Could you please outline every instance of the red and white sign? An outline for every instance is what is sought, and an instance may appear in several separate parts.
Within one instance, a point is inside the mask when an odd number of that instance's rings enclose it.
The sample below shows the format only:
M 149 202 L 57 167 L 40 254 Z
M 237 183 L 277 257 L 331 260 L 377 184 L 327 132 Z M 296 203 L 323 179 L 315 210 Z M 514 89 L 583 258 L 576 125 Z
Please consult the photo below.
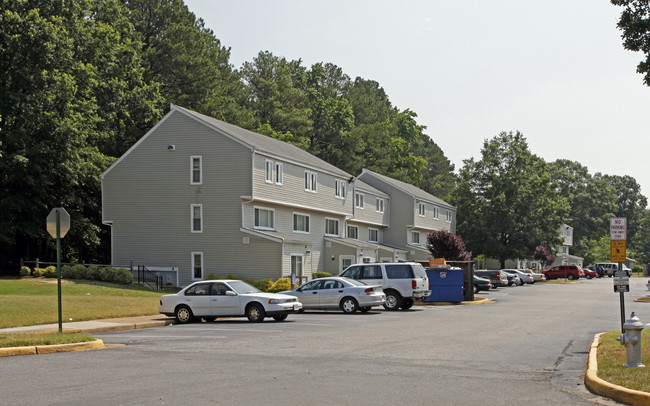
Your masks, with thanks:
M 626 240 L 627 229 L 626 218 L 610 218 L 610 240 L 616 241 L 619 240 Z

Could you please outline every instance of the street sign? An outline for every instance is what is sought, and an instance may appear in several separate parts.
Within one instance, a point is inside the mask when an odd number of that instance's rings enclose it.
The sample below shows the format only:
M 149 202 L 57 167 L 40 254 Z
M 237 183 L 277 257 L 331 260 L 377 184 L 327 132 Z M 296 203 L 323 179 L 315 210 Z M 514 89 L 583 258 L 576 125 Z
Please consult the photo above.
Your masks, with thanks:
M 627 232 L 626 233 L 627 225 L 626 218 L 610 218 L 610 240 L 626 240 L 626 236 Z
M 59 215 L 59 228 L 60 238 L 63 238 L 70 229 L 70 215 L 64 208 L 60 207 L 52 209 L 47 217 L 46 222 L 46 228 L 49 233 L 53 238 L 57 238 L 56 223 L 57 211 Z
M 615 285 L 614 288 L 614 292 L 618 292 L 622 293 L 625 292 L 629 292 L 629 285 Z
M 626 240 L 610 240 L 610 246 L 611 262 L 626 262 Z

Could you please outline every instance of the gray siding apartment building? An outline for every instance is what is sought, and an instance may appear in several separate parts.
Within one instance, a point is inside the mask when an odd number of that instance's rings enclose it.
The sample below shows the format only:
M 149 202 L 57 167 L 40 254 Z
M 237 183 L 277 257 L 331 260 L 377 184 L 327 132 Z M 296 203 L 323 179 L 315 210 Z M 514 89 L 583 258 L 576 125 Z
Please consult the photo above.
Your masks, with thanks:
M 453 230 L 455 211 L 453 207 L 419 189 L 365 170 L 359 179 L 292 145 L 252 132 L 172 104 L 169 113 L 102 174 L 102 222 L 111 228 L 112 264 L 116 266 L 143 266 L 163 273 L 166 282 L 182 287 L 211 273 L 221 277 L 230 274 L 253 279 L 288 277 L 293 274 L 300 280 L 310 279 L 313 272 L 324 271 L 337 274 L 351 263 L 406 260 L 427 260 L 426 233 L 436 229 Z M 432 213 L 424 219 L 411 215 L 416 201 L 452 211 L 452 221 L 436 220 Z M 418 191 L 409 203 L 405 191 Z M 420 233 L 419 244 L 412 240 L 414 230 Z

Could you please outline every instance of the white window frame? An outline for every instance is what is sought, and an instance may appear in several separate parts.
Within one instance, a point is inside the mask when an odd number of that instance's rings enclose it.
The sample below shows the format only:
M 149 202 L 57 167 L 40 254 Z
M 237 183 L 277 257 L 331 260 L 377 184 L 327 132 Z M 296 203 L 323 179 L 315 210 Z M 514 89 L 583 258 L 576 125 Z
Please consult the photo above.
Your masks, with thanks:
M 191 232 L 194 233 L 202 233 L 203 231 L 203 223 L 202 204 L 191 204 L 190 216 L 191 224 Z M 195 209 L 198 208 L 199 210 L 199 218 L 198 216 L 199 224 L 199 229 L 197 230 L 195 226 L 195 222 L 196 218 L 194 214 L 195 214 Z
M 331 218 L 327 218 L 326 216 L 325 221 L 325 235 L 328 236 L 332 236 L 339 237 L 340 235 L 340 223 L 339 219 Z M 331 222 L 329 221 L 336 222 L 336 234 L 329 233 L 328 226 L 328 222 Z
M 384 213 L 385 207 L 385 199 L 381 198 L 377 198 L 376 201 L 376 212 L 380 213 Z
M 417 202 L 418 214 L 418 216 L 423 217 L 427 216 L 426 215 L 426 204 L 423 202 Z
M 305 259 L 304 261 L 305 256 L 301 254 L 291 254 L 290 257 L 290 271 L 293 276 L 294 273 L 297 277 L 301 277 L 304 276 L 304 265 Z M 301 269 L 297 269 L 299 264 Z M 300 261 L 297 260 L 299 257 Z
M 378 243 L 379 241 L 379 229 L 373 228 L 369 228 L 368 231 L 369 231 L 368 236 L 368 241 Z M 375 234 L 375 239 L 372 238 L 373 231 Z
M 420 243 L 420 232 L 416 231 L 411 231 L 411 244 L 415 245 L 419 245 Z M 417 235 L 417 238 L 414 238 L 416 237 Z M 416 240 L 417 239 L 417 242 Z
M 193 185 L 201 185 L 202 183 L 202 156 L 190 156 L 190 184 Z M 198 167 L 199 180 L 197 181 L 194 180 L 195 169 L 194 168 L 194 161 L 197 160 L 199 164 Z
M 317 193 L 317 173 L 312 171 L 307 171 L 306 169 L 304 176 L 304 183 L 305 191 L 313 193 Z
M 293 227 L 293 232 L 298 233 L 305 234 L 309 234 L 310 232 L 310 216 L 307 214 L 296 212 L 294 212 L 292 217 Z M 301 230 L 296 228 L 296 216 L 300 216 L 305 218 L 304 224 L 306 225 L 306 230 Z
M 276 185 L 282 185 L 283 183 L 283 164 L 276 161 L 275 166 L 275 176 L 274 180 Z
M 341 199 L 345 199 L 346 197 L 346 181 L 337 179 L 335 181 L 335 197 Z
M 203 258 L 203 252 L 193 252 L 191 253 L 192 273 L 192 280 L 194 281 L 199 280 L 203 280 L 204 278 L 204 270 L 205 268 Z M 200 271 L 201 275 L 197 278 L 195 275 L 196 267 L 197 267 L 196 262 L 196 257 L 199 256 L 200 258 Z
M 433 218 L 435 219 L 439 219 L 439 208 L 437 207 L 433 207 Z
M 273 173 L 274 165 L 273 161 L 269 159 L 265 160 L 265 182 L 268 183 L 273 183 L 274 179 Z
M 446 221 L 449 223 L 453 222 L 452 221 L 452 212 L 451 210 L 447 210 L 447 217 Z
M 265 207 L 255 206 L 253 212 L 253 223 L 254 229 L 267 230 L 275 230 L 275 209 Z M 270 212 L 272 225 L 271 227 L 265 226 L 267 225 L 261 226 L 256 224 L 256 219 L 258 216 L 257 217 L 255 213 L 259 211 L 266 211 Z
M 359 192 L 355 192 L 355 208 L 363 209 L 364 207 L 364 194 Z
M 358 240 L 359 238 L 359 226 L 349 225 L 347 227 L 347 237 L 353 239 Z M 356 235 L 352 236 L 350 234 L 350 230 L 353 229 L 355 230 L 354 234 Z

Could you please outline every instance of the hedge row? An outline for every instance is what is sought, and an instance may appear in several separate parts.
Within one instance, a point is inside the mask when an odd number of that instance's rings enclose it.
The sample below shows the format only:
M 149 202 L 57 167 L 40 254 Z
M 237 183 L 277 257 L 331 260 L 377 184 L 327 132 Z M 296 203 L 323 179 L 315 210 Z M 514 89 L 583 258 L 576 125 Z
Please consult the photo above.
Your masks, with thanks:
M 61 277 L 64 279 L 79 279 L 94 280 L 125 285 L 133 283 L 133 274 L 128 270 L 119 268 L 91 266 L 87 267 L 80 264 L 71 266 L 67 265 L 61 266 Z M 23 266 L 20 271 L 20 276 L 46 277 L 51 278 L 57 276 L 55 266 L 50 266 L 46 268 L 31 268 Z
M 280 278 L 275 281 L 271 279 L 254 280 L 250 279 L 243 279 L 243 281 L 255 287 L 264 292 L 270 292 L 275 293 L 288 290 L 291 290 L 291 282 L 289 278 Z M 222 278 L 213 274 L 209 274 L 204 280 L 227 279 L 240 280 L 242 279 L 232 274 Z M 317 272 L 313 274 L 313 278 L 332 276 L 329 272 Z

